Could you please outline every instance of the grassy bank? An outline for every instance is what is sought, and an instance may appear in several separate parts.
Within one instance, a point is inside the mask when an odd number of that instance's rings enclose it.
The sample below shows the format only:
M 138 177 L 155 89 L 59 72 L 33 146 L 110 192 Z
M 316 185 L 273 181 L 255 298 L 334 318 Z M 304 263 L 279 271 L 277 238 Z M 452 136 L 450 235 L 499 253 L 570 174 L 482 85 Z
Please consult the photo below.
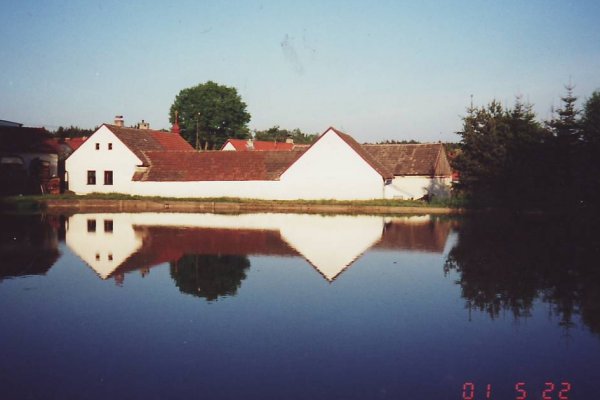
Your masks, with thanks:
M 105 194 L 96 193 L 83 196 L 68 194 L 57 196 L 46 195 L 32 196 L 20 196 L 0 198 L 0 208 L 5 211 L 27 212 L 44 211 L 70 212 L 111 211 L 131 212 L 148 211 L 214 212 L 241 212 L 264 211 L 295 212 L 339 213 L 451 213 L 459 211 L 460 204 L 455 201 L 440 201 L 428 203 L 423 201 L 413 200 L 388 200 L 384 199 L 357 201 L 316 200 L 269 200 L 230 198 L 177 198 L 132 196 L 114 193 Z

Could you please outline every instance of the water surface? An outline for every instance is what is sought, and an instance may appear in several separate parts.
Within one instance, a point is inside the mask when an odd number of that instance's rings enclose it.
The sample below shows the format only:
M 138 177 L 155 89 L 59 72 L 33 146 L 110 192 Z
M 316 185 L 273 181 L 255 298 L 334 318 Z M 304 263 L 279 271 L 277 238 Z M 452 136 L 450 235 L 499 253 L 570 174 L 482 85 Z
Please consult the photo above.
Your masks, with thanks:
M 538 399 L 547 398 L 594 399 L 600 380 L 600 280 L 593 226 L 569 225 L 548 219 L 470 218 L 335 216 L 280 214 L 141 214 L 79 214 L 71 216 L 0 216 L 3 230 L 0 242 L 0 343 L 4 344 L 0 364 L 0 385 L 6 398 L 55 398 L 366 399 Z

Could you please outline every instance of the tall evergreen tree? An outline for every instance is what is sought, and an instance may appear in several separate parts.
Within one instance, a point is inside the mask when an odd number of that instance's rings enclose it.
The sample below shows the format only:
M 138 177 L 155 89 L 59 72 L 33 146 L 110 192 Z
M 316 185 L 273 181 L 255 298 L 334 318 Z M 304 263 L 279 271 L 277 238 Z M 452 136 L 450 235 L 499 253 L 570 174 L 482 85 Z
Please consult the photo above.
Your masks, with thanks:
M 581 131 L 580 126 L 580 122 L 578 118 L 581 112 L 576 106 L 577 97 L 573 95 L 574 86 L 571 84 L 564 86 L 567 91 L 566 96 L 560 97 L 563 104 L 562 108 L 556 109 L 554 118 L 547 122 L 547 126 L 553 135 L 558 138 L 566 138 L 569 140 L 562 140 L 565 141 L 572 142 L 579 138 Z
M 565 96 L 561 97 L 562 107 L 555 110 L 555 116 L 545 124 L 554 138 L 554 144 L 551 166 L 554 168 L 551 170 L 555 189 L 552 198 L 560 205 L 570 207 L 576 203 L 578 195 L 577 192 L 579 186 L 576 181 L 579 177 L 578 170 L 580 166 L 573 160 L 576 160 L 576 145 L 581 135 L 581 127 L 579 119 L 579 115 L 581 111 L 577 109 L 576 104 L 577 98 L 573 93 L 574 86 L 570 84 L 565 86 L 567 92 Z
M 531 105 L 524 103 L 518 98 L 513 109 L 507 109 L 495 100 L 485 107 L 475 108 L 471 106 L 463 120 L 462 140 L 460 144 L 461 150 L 453 165 L 461 175 L 459 187 L 473 202 L 488 205 L 508 206 L 537 205 L 544 196 L 538 187 L 540 178 L 543 174 L 543 162 L 544 158 L 541 147 L 546 137 L 544 130 L 536 120 Z

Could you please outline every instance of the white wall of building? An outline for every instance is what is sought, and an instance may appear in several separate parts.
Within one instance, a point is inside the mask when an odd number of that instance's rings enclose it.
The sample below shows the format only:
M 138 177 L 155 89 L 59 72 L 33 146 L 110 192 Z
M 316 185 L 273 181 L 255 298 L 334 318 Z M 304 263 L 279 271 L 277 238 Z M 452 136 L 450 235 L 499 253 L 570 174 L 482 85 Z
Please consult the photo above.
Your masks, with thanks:
M 131 194 L 143 196 L 156 196 L 182 198 L 214 198 L 223 197 L 242 198 L 265 199 L 279 199 L 280 187 L 280 181 L 202 181 L 180 182 L 162 182 L 140 181 L 138 182 L 133 182 L 131 188 Z
M 384 198 L 384 181 L 380 174 L 376 171 L 359 155 L 333 131 L 328 131 L 286 171 L 281 176 L 281 199 L 332 199 L 343 200 Z
M 390 199 L 419 199 L 428 194 L 432 194 L 436 197 L 445 197 L 449 195 L 449 193 L 451 178 L 439 177 L 432 178 L 423 176 L 395 176 L 391 184 L 385 187 L 385 198 Z
M 86 194 L 96 192 L 106 193 L 113 192 L 132 194 L 132 177 L 137 166 L 143 163 L 107 128 L 103 125 L 73 153 L 66 161 L 66 167 L 69 189 L 77 194 Z M 87 185 L 87 170 L 96 171 L 96 185 Z M 113 185 L 104 185 L 104 171 L 113 171 Z M 109 150 L 109 144 L 112 144 L 112 150 Z M 96 144 L 100 145 L 96 151 Z

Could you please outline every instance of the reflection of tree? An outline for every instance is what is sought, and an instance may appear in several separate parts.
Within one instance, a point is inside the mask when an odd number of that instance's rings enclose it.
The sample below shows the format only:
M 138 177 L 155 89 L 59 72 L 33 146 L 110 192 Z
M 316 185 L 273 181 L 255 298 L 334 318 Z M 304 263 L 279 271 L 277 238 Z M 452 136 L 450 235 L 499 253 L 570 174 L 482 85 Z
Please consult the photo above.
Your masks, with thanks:
M 561 318 L 559 324 L 567 328 L 573 325 L 572 318 L 575 313 L 581 315 L 583 322 L 594 332 L 600 334 L 600 270 L 596 266 L 600 250 L 596 232 L 597 224 L 591 219 L 569 217 L 559 218 L 515 218 L 478 216 L 466 219 L 460 224 L 458 245 L 451 250 L 445 265 L 446 271 L 455 270 L 461 274 L 458 282 L 468 306 L 484 311 L 494 318 L 503 310 L 511 311 L 516 318 L 529 315 L 534 301 L 540 299 L 552 304 L 553 312 Z
M 0 263 L 0 280 L 9 277 L 44 274 L 49 270 L 59 257 L 57 233 L 58 226 L 60 222 L 58 217 L 38 215 L 14 215 L 0 214 L 0 252 L 2 256 Z
M 181 292 L 205 298 L 209 301 L 215 300 L 222 296 L 230 296 L 235 295 L 242 282 L 246 277 L 246 269 L 250 266 L 250 262 L 246 256 L 228 255 L 185 255 L 179 261 L 171 263 L 170 270 L 171 276 Z

